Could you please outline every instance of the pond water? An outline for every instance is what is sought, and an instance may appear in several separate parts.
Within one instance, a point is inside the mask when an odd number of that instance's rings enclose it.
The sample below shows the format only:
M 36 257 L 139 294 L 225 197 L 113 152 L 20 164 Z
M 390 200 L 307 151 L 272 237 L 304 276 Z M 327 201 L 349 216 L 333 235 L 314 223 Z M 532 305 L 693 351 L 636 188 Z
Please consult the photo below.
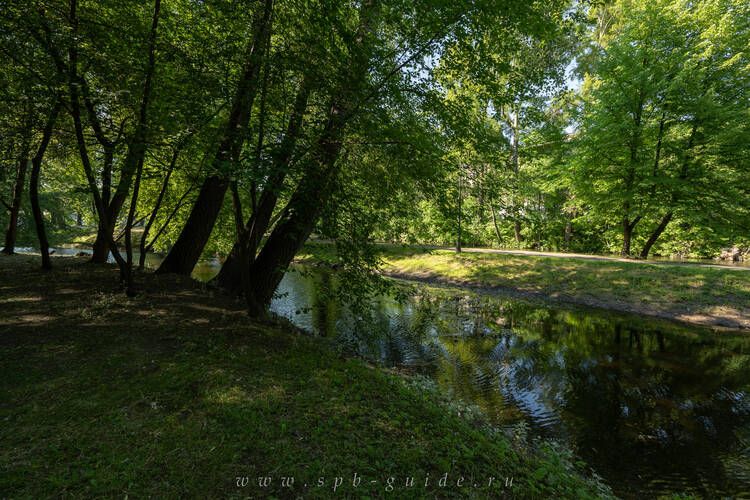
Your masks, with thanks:
M 621 497 L 650 497 L 682 491 L 711 498 L 723 496 L 750 497 L 750 335 L 685 326 L 676 323 L 588 309 L 552 307 L 501 297 L 421 287 L 403 304 L 382 296 L 373 306 L 373 317 L 361 322 L 330 296 L 337 276 L 327 271 L 307 273 L 291 272 L 285 276 L 271 309 L 301 326 L 338 340 L 350 351 L 388 366 L 409 367 L 432 378 L 439 386 L 480 407 L 501 427 L 525 423 L 532 434 L 563 440 L 604 478 Z
M 550 306 L 499 296 L 417 286 L 404 303 L 382 296 L 374 301 L 367 319 L 361 319 L 336 300 L 337 273 L 296 267 L 284 277 L 271 309 L 298 325 L 340 342 L 349 352 L 388 366 L 401 367 L 431 377 L 437 385 L 482 408 L 499 427 L 523 425 L 533 435 L 562 440 L 606 480 L 618 495 L 628 498 L 649 498 L 681 492 L 709 498 L 725 497 L 750 498 L 750 334 L 688 326 L 667 321 L 585 308 Z M 201 262 L 193 276 L 206 281 L 219 270 L 219 261 Z M 152 254 L 147 260 L 148 266 L 156 267 L 161 258 Z

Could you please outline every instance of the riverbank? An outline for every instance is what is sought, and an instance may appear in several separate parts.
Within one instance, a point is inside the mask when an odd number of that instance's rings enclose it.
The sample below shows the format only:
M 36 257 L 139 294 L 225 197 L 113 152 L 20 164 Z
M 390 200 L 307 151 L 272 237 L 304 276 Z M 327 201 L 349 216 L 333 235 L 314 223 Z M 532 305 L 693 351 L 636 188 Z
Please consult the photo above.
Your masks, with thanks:
M 520 498 L 545 497 L 573 498 L 598 496 L 592 484 L 585 481 L 572 464 L 546 444 L 533 450 L 486 426 L 481 417 L 465 418 L 466 408 L 446 400 L 417 379 L 404 378 L 339 355 L 312 338 L 294 332 L 290 327 L 249 322 L 240 303 L 185 277 L 138 274 L 139 296 L 127 299 L 117 288 L 115 267 L 87 264 L 83 258 L 53 258 L 54 271 L 41 273 L 36 256 L 0 256 L 0 443 L 0 491 L 12 497 L 90 496 L 173 497 L 391 497 L 450 496 L 484 498 L 491 494 Z M 292 488 L 281 487 L 282 477 L 295 477 Z M 258 487 L 258 477 L 271 477 L 268 487 Z M 355 473 L 361 480 L 356 490 L 352 483 Z M 406 477 L 414 477 L 414 486 L 405 486 Z M 391 476 L 393 491 L 386 490 Z M 447 472 L 445 487 L 439 484 Z
M 670 319 L 695 324 L 744 329 L 750 329 L 750 273 L 743 269 L 636 262 L 508 254 L 502 253 L 456 252 L 417 247 L 378 246 L 377 250 L 383 260 L 382 272 L 387 276 L 430 283 L 478 289 L 525 297 L 577 304 L 611 310 Z M 298 260 L 330 264 L 336 262 L 335 246 L 328 243 L 307 243 Z

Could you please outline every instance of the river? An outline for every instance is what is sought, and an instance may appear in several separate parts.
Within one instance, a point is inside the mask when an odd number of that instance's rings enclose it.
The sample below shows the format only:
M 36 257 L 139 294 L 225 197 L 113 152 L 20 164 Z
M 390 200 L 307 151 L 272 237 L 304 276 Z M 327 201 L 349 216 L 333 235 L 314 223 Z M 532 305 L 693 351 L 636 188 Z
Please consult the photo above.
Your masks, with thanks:
M 750 335 L 586 308 L 531 303 L 502 296 L 471 293 L 465 291 L 415 286 L 405 303 L 383 296 L 374 300 L 363 319 L 336 300 L 337 274 L 328 270 L 295 268 L 283 280 L 270 309 L 304 328 L 337 341 L 347 352 L 386 365 L 429 376 L 443 389 L 481 407 L 497 426 L 525 430 L 529 435 L 561 440 L 586 462 L 621 496 L 628 498 L 650 498 L 684 492 L 700 497 L 750 498 Z M 218 261 L 201 262 L 194 272 L 195 279 L 208 280 L 219 270 Z M 149 254 L 147 265 L 155 268 L 161 258 Z M 78 252 L 64 249 L 59 254 Z

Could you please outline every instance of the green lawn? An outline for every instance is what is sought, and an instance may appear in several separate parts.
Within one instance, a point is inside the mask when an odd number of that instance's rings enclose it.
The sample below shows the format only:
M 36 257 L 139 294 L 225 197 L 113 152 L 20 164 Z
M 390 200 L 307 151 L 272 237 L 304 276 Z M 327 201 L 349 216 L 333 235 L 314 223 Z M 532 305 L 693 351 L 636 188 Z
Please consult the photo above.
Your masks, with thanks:
M 116 271 L 110 266 L 95 266 L 75 258 L 54 258 L 54 271 L 43 275 L 32 256 L 0 256 L 0 493 L 11 498 L 79 497 L 182 498 L 258 497 L 293 498 L 367 497 L 418 498 L 428 495 L 485 498 L 492 493 L 521 498 L 584 498 L 597 496 L 594 484 L 583 479 L 575 465 L 545 444 L 532 450 L 489 427 L 481 417 L 459 416 L 462 406 L 446 399 L 417 379 L 397 376 L 338 355 L 317 340 L 293 332 L 291 328 L 250 323 L 237 300 L 222 296 L 186 278 L 140 275 L 140 296 L 128 300 L 117 290 Z M 295 478 L 292 489 L 280 487 L 282 476 Z M 272 477 L 269 487 L 258 487 L 258 477 Z M 362 480 L 356 491 L 352 485 L 355 472 Z M 440 487 L 439 480 L 448 472 L 448 485 Z M 414 487 L 405 487 L 405 479 L 414 476 Z M 387 491 L 389 477 L 394 477 L 393 491 Z M 513 478 L 512 487 L 505 488 L 505 477 Z M 492 491 L 484 486 L 494 476 Z
M 750 271 L 646 263 L 588 260 L 552 257 L 466 252 L 460 254 L 447 250 L 429 250 L 416 247 L 395 247 L 383 246 L 378 248 L 383 260 L 383 269 L 386 274 L 423 279 L 450 284 L 497 288 L 623 311 L 638 312 L 699 323 L 750 328 Z M 322 243 L 310 243 L 299 257 L 303 260 L 334 261 L 336 257 L 333 245 Z

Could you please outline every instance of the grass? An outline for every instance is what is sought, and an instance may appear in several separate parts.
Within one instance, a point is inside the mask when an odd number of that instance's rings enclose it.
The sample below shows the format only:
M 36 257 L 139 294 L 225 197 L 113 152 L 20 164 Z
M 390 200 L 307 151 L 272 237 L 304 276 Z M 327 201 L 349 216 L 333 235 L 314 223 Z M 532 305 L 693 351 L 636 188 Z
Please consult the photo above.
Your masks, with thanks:
M 395 276 L 450 284 L 499 289 L 535 296 L 628 312 L 640 313 L 703 324 L 726 326 L 737 328 L 750 328 L 750 271 L 689 266 L 574 259 L 570 258 L 467 252 L 459 254 L 446 250 L 432 250 L 416 247 L 395 247 L 383 246 L 377 249 L 383 259 L 383 272 Z M 329 243 L 308 243 L 299 259 L 331 262 L 336 260 L 335 248 Z
M 380 497 L 419 498 L 426 496 L 487 498 L 490 494 L 519 498 L 589 498 L 601 495 L 595 483 L 582 477 L 577 466 L 548 443 L 537 447 L 522 446 L 487 425 L 481 417 L 465 418 L 467 410 L 416 379 L 401 377 L 339 355 L 315 339 L 296 333 L 289 327 L 249 322 L 238 301 L 211 291 L 185 277 L 138 275 L 139 296 L 129 299 L 117 290 L 116 271 L 110 266 L 95 266 L 76 258 L 53 258 L 54 271 L 42 274 L 33 256 L 1 256 L 0 266 L 0 493 L 10 498 L 81 497 L 264 497 L 281 498 Z M 280 486 L 281 477 L 295 477 L 292 489 Z M 258 477 L 272 478 L 267 488 L 258 486 Z M 363 480 L 355 490 L 352 483 L 355 472 Z M 447 472 L 450 483 L 440 488 L 439 481 Z M 404 486 L 406 476 L 415 478 L 413 487 Z M 393 491 L 387 491 L 389 477 L 394 477 Z M 485 486 L 490 477 L 496 478 L 492 489 Z M 505 488 L 505 478 L 513 478 L 512 486 Z M 466 478 L 461 486 L 455 485 L 460 475 Z
M 90 247 L 95 243 L 97 232 L 96 228 L 72 226 L 59 227 L 51 226 L 47 226 L 47 236 L 51 247 L 71 247 L 75 248 L 80 247 Z M 19 228 L 16 247 L 24 247 L 39 248 L 39 240 L 33 228 Z M 143 228 L 137 227 L 132 229 L 132 242 L 134 249 L 137 249 L 143 232 Z M 124 235 L 120 240 L 120 245 L 124 248 Z M 115 233 L 115 237 L 119 236 L 121 232 L 120 227 Z

